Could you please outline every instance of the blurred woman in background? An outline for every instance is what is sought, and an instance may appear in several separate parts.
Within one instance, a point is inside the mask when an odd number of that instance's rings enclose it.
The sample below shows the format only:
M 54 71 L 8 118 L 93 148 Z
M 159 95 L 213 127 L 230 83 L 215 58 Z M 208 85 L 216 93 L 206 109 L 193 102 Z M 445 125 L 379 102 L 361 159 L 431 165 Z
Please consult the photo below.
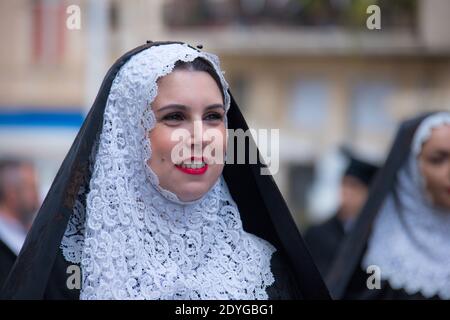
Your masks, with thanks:
M 328 278 L 331 292 L 336 298 L 353 299 L 450 299 L 450 112 L 440 112 L 403 122 L 383 169 L 377 177 L 368 200 L 354 229 L 343 245 Z

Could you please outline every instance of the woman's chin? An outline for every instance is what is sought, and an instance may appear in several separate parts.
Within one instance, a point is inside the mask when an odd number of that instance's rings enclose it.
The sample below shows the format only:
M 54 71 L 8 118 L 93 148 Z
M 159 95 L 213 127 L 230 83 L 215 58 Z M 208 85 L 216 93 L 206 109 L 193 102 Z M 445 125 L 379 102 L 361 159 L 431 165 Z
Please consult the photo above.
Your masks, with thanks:
M 186 194 L 181 195 L 177 195 L 178 198 L 183 202 L 190 202 L 198 200 L 203 197 L 202 196 L 206 193 L 201 193 L 203 194 L 194 194 L 184 195 Z
M 191 182 L 186 185 L 183 189 L 184 190 L 178 190 L 175 193 L 180 200 L 185 202 L 189 202 L 197 200 L 201 198 L 209 191 L 212 186 L 208 185 L 207 184 L 206 186 L 204 182 Z

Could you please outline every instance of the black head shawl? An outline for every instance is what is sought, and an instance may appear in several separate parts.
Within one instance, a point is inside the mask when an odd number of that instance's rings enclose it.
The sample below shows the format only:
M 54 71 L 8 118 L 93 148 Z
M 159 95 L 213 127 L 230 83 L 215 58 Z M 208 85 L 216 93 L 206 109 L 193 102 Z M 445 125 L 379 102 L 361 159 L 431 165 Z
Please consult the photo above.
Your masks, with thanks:
M 347 168 L 344 173 L 344 176 L 351 176 L 356 178 L 364 184 L 364 185 L 369 186 L 378 169 L 378 167 L 370 163 L 357 158 L 349 154 L 350 162 Z
M 71 148 L 61 166 L 46 197 L 13 268 L 1 292 L 2 299 L 41 299 L 48 298 L 79 299 L 79 291 L 74 290 L 68 291 L 66 286 L 67 276 L 66 271 L 69 264 L 62 255 L 60 245 L 79 190 L 83 186 L 90 180 L 90 154 L 97 136 L 101 132 L 105 107 L 112 83 L 121 67 L 134 55 L 150 47 L 180 42 L 149 42 L 125 54 L 115 62 L 106 75 L 94 103 L 81 128 Z M 260 169 L 266 166 L 258 160 L 257 164 L 225 164 L 223 174 L 231 194 L 238 206 L 244 230 L 270 242 L 285 256 L 304 299 L 329 299 L 328 292 L 306 248 L 282 196 L 271 175 L 260 175 Z M 229 129 L 249 129 L 234 99 L 231 96 L 231 104 L 227 116 Z M 252 137 L 247 142 L 254 145 Z M 247 143 L 246 151 L 247 155 L 250 147 Z
M 371 186 L 368 199 L 363 207 L 354 227 L 351 232 L 342 244 L 334 261 L 326 280 L 328 287 L 333 298 L 338 299 L 345 297 L 346 293 L 353 278 L 360 278 L 357 275 L 360 262 L 364 253 L 375 220 L 386 198 L 394 189 L 397 173 L 407 160 L 410 154 L 412 141 L 415 133 L 421 122 L 433 113 L 427 113 L 405 121 L 400 126 L 384 165 L 377 173 Z

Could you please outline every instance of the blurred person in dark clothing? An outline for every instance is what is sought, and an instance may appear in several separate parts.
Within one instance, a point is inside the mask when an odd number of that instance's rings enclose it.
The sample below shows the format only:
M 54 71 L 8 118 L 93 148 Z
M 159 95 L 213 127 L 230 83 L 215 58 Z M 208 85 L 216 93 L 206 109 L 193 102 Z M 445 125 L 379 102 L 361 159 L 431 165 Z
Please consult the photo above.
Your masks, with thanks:
M 27 161 L 12 159 L 0 160 L 0 289 L 7 276 L 23 244 L 35 214 L 39 206 L 38 193 L 35 171 L 33 165 Z
M 346 234 L 351 228 L 367 198 L 369 187 L 372 180 L 379 167 L 357 158 L 347 152 L 350 161 L 345 171 L 341 181 L 340 192 L 340 204 L 336 214 L 326 221 L 318 225 L 310 227 L 306 232 L 305 236 L 305 240 L 320 272 L 324 277 L 328 272 L 341 242 L 344 238 Z

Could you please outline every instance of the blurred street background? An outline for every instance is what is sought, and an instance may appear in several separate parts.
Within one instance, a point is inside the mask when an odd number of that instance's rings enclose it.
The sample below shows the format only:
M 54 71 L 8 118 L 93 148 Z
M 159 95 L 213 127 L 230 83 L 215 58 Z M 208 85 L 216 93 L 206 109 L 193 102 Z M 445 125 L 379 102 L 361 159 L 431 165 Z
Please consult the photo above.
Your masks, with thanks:
M 389 148 L 399 122 L 406 117 L 428 110 L 450 110 L 450 0 L 139 0 L 60 0 L 1 0 L 0 8 L 0 157 L 16 156 L 30 159 L 37 168 L 40 197 L 42 201 L 84 118 L 92 104 L 107 69 L 123 53 L 150 40 L 179 40 L 193 45 L 202 44 L 205 50 L 219 55 L 232 91 L 251 128 L 280 129 L 280 168 L 275 178 L 297 222 L 302 228 L 325 219 L 337 208 L 340 179 L 347 161 L 340 150 L 343 145 L 365 160 L 381 164 Z M 381 30 L 369 30 L 366 25 L 367 6 L 377 4 L 381 10 Z M 80 9 L 80 29 L 68 29 L 67 20 L 74 11 L 67 12 L 70 6 Z

